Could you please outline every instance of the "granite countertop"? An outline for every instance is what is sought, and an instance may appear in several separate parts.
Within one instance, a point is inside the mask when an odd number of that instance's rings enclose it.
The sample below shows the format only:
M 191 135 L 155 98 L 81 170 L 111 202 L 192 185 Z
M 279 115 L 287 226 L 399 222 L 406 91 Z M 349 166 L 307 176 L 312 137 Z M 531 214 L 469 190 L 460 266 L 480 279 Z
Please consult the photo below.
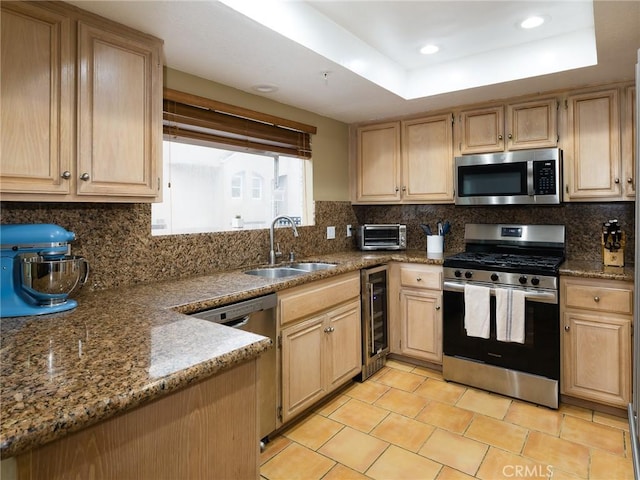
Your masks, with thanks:
M 286 289 L 312 281 L 392 261 L 432 264 L 443 264 L 443 255 L 427 256 L 423 249 L 395 252 L 364 252 L 354 251 L 309 257 L 303 260 L 336 263 L 336 268 L 280 279 L 272 279 L 244 274 L 244 269 L 185 279 L 96 292 L 81 292 L 77 299 L 80 305 L 71 311 L 43 316 L 2 319 L 0 358 L 0 417 L 2 421 L 0 435 L 0 455 L 4 458 L 20 454 L 172 392 L 257 356 L 272 346 L 268 338 L 195 318 L 186 314 Z M 561 274 L 577 276 L 633 280 L 633 270 L 628 267 L 610 272 L 597 263 L 567 261 L 561 268 Z
M 195 318 L 184 314 L 278 291 L 323 278 L 394 260 L 441 264 L 442 257 L 428 258 L 424 251 L 368 253 L 358 251 L 312 257 L 304 260 L 337 263 L 337 268 L 281 279 L 270 279 L 245 274 L 238 270 L 185 279 L 96 292 L 79 292 L 78 307 L 68 312 L 39 316 L 2 319 L 0 358 L 0 457 L 5 458 L 20 454 L 138 406 L 255 357 L 272 346 L 268 338 Z
M 605 266 L 599 261 L 571 260 L 566 260 L 561 266 L 559 271 L 560 275 L 588 278 L 596 278 L 610 280 L 634 281 L 634 267 L 627 265 L 623 267 Z

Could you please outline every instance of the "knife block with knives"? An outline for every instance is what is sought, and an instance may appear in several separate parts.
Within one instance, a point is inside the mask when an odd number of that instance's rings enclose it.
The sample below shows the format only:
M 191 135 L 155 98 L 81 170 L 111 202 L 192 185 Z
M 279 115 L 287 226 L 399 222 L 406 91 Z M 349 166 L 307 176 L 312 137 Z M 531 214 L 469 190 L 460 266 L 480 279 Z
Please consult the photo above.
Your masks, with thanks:
M 620 267 L 624 266 L 624 249 L 626 242 L 626 234 L 621 230 L 617 220 L 611 220 L 603 224 L 602 238 L 601 240 L 603 256 L 603 264 L 606 266 L 616 266 Z

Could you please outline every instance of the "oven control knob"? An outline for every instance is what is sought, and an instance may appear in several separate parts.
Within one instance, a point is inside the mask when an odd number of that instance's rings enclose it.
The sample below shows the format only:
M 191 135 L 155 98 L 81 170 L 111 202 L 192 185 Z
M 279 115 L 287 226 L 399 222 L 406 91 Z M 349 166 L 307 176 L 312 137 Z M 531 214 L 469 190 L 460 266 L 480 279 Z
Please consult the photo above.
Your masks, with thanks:
M 454 273 L 455 277 L 457 277 L 458 278 L 462 276 L 462 272 L 460 270 L 456 270 Z
M 519 283 L 524 284 L 528 283 L 527 282 L 527 277 L 523 275 L 519 277 Z
M 496 273 L 492 273 L 490 278 L 491 278 L 492 281 L 497 281 L 499 277 L 498 276 Z
M 473 273 L 470 271 L 466 271 L 464 275 L 465 275 L 465 278 L 469 279 L 471 278 Z
M 531 279 L 531 284 L 535 286 L 539 285 L 540 281 L 540 279 L 536 277 L 535 277 Z

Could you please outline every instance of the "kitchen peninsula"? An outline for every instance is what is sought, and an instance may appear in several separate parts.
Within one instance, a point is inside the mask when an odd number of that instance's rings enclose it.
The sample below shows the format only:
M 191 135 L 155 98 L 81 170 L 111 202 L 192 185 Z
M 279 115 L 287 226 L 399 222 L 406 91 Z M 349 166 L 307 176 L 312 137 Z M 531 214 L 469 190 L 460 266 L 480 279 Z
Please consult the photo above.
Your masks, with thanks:
M 389 255 L 363 255 L 351 252 L 321 258 L 339 265 L 330 272 L 320 272 L 282 280 L 271 280 L 232 271 L 187 279 L 80 294 L 78 307 L 72 311 L 45 316 L 2 319 L 2 435 L 0 441 L 2 459 L 16 456 L 18 472 L 30 469 L 35 477 L 54 478 L 68 468 L 82 478 L 91 468 L 107 477 L 155 477 L 180 476 L 188 472 L 208 478 L 257 478 L 259 445 L 256 421 L 256 357 L 272 346 L 270 339 L 184 315 L 196 311 L 261 295 L 332 275 L 359 269 L 366 265 L 393 260 Z M 413 256 L 403 253 L 402 258 L 426 261 L 423 251 Z
M 255 358 L 271 346 L 269 339 L 183 315 L 193 312 L 277 291 L 377 264 L 396 261 L 441 265 L 442 259 L 430 259 L 420 250 L 367 253 L 355 251 L 316 256 L 308 260 L 336 263 L 336 268 L 278 280 L 251 276 L 237 270 L 180 280 L 148 284 L 130 288 L 82 293 L 76 310 L 45 317 L 27 317 L 2 320 L 2 436 L 0 442 L 3 459 L 16 455 L 19 469 L 40 467 L 35 458 L 46 458 L 63 463 L 61 454 L 73 455 L 74 451 L 61 450 L 54 455 L 45 453 L 77 438 L 86 459 L 105 474 L 125 474 L 110 469 L 127 465 L 122 460 L 101 462 L 96 455 L 107 446 L 114 448 L 113 455 L 129 455 L 129 467 L 158 468 L 166 459 L 171 465 L 161 472 L 167 476 L 170 468 L 205 468 L 188 462 L 204 461 L 216 465 L 216 477 L 257 478 L 258 437 L 256 427 L 255 382 Z M 631 279 L 632 273 L 629 268 L 607 273 L 586 262 L 568 262 L 572 267 L 564 272 L 576 276 L 596 276 L 603 278 Z M 166 444 L 167 455 L 152 454 L 153 461 L 144 461 L 144 441 L 156 449 L 162 445 L 160 437 L 170 434 Z M 131 443 L 119 443 L 117 435 L 138 435 Z M 207 436 L 199 437 L 193 432 L 211 422 Z M 129 430 L 109 429 L 119 421 L 127 423 Z M 241 464 L 248 468 L 245 472 L 221 469 L 221 464 L 232 469 Z M 101 443 L 96 432 L 104 429 L 106 443 Z M 237 421 L 243 422 L 248 428 L 239 428 Z M 140 422 L 129 423 L 136 416 Z M 74 467 L 81 468 L 74 457 Z M 47 471 L 46 476 L 56 478 Z

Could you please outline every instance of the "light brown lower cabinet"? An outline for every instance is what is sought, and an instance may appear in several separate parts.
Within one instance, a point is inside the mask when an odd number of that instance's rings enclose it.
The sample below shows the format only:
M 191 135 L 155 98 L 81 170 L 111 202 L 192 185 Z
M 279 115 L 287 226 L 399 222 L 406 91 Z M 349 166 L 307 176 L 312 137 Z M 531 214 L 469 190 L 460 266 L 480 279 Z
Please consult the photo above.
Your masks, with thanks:
M 616 407 L 626 408 L 631 399 L 632 363 L 632 334 L 631 330 L 633 309 L 633 284 L 629 282 L 608 280 L 566 277 L 561 277 L 561 349 L 562 355 L 561 394 Z
M 17 459 L 17 478 L 21 480 L 45 479 L 50 480 L 75 478 L 80 479 L 255 479 L 259 478 L 259 440 L 257 420 L 256 360 L 251 360 L 151 403 L 100 423 L 21 455 Z
M 328 394 L 349 381 L 361 371 L 361 325 L 359 272 L 354 272 L 331 279 L 323 280 L 287 290 L 279 294 L 279 318 L 281 343 L 281 425 L 301 413 Z
M 391 352 L 397 354 L 438 364 L 442 362 L 442 266 L 432 265 L 393 263 L 390 268 L 390 284 L 389 288 L 390 302 Z

